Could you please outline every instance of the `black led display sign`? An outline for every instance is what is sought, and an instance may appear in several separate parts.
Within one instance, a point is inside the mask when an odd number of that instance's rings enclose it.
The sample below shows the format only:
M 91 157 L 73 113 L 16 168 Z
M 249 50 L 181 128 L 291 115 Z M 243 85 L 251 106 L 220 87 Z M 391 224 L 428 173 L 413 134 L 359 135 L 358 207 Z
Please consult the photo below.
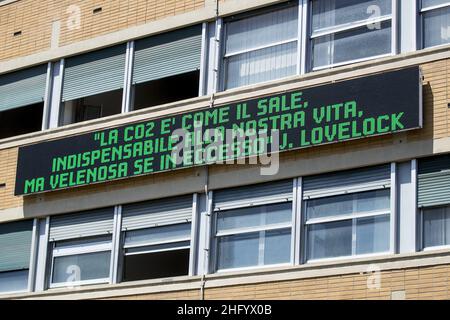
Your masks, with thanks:
M 279 152 L 398 132 L 422 127 L 421 78 L 419 67 L 400 70 L 308 88 L 303 88 L 247 100 L 144 121 L 75 136 L 24 146 L 19 149 L 15 195 L 25 195 L 86 185 L 200 165 L 205 165 Z

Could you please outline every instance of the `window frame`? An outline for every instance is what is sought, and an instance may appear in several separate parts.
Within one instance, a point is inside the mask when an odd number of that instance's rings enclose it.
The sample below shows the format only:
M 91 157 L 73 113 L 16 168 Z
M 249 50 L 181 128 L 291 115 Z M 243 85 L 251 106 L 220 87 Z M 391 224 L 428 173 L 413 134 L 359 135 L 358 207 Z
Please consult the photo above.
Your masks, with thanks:
M 19 137 L 37 133 L 49 129 L 49 121 L 51 109 L 50 105 L 51 103 L 52 78 L 52 62 L 45 62 L 41 64 L 42 66 L 46 65 L 45 82 L 44 94 L 42 104 L 43 104 L 42 109 L 42 115 L 40 129 L 34 132 L 16 135 L 6 138 L 0 139 L 0 141 L 5 140 L 14 139 L 17 137 Z M 0 7 L 19 0 L 5 0 L 5 3 L 0 2 Z M 22 71 L 20 69 L 9 72 L 0 74 L 1 78 L 3 75 Z M 32 66 L 28 66 L 25 70 L 31 68 L 35 68 Z M 31 105 L 25 105 L 18 108 L 23 108 Z
M 399 8 L 397 0 L 391 0 L 392 6 L 390 15 L 385 15 L 375 18 L 371 18 L 364 20 L 355 21 L 342 25 L 326 28 L 322 31 L 317 32 L 313 32 L 312 27 L 313 14 L 312 7 L 312 0 L 307 0 L 307 12 L 308 28 L 306 32 L 307 42 L 307 48 L 303 49 L 307 51 L 307 71 L 310 72 L 336 68 L 342 66 L 367 61 L 386 57 L 395 56 L 398 52 L 398 34 L 399 24 L 398 14 Z M 369 23 L 382 23 L 390 20 L 391 24 L 391 52 L 389 53 L 362 58 L 349 60 L 342 62 L 329 64 L 324 66 L 314 67 L 313 59 L 314 54 L 313 40 L 327 35 L 340 33 L 359 29 L 363 26 Z
M 30 287 L 31 283 L 30 280 L 31 272 L 31 268 L 27 268 L 29 269 L 16 270 L 1 272 L 0 273 L 0 274 L 9 273 L 15 273 L 27 271 L 27 288 L 23 290 L 3 291 L 5 292 L 0 291 L 0 296 L 6 295 L 17 294 L 21 294 L 25 293 L 32 292 L 31 288 Z
M 30 257 L 28 268 L 24 269 L 21 269 L 5 271 L 0 272 L 1 273 L 16 272 L 20 272 L 27 271 L 28 275 L 26 280 L 27 284 L 26 289 L 22 290 L 7 291 L 3 292 L 0 291 L 0 296 L 5 295 L 33 292 L 34 290 L 35 271 L 35 267 L 37 251 L 37 246 L 36 246 L 38 234 L 37 223 L 37 218 L 33 219 L 32 220 L 31 240 L 29 253 Z M 10 222 L 5 222 L 3 224 L 7 224 Z M 26 221 L 26 219 L 22 221 Z
M 210 244 L 211 251 L 210 270 L 214 273 L 220 274 L 221 273 L 245 271 L 289 266 L 295 265 L 295 259 L 298 239 L 296 239 L 296 234 L 297 198 L 295 195 L 297 191 L 296 179 L 291 179 L 293 184 L 292 192 L 292 199 L 282 199 L 276 200 L 270 199 L 262 201 L 252 202 L 250 200 L 241 204 L 237 204 L 223 208 L 213 208 L 214 198 L 214 192 L 212 192 L 211 203 L 211 213 L 212 217 L 211 221 Z M 290 257 L 289 262 L 264 265 L 265 264 L 244 267 L 228 268 L 218 268 L 218 262 L 219 258 L 218 253 L 218 248 L 219 238 L 224 236 L 248 234 L 266 231 L 283 230 L 290 229 Z M 219 213 L 238 209 L 267 206 L 266 205 L 282 204 L 285 203 L 291 203 L 291 218 L 290 222 L 278 223 L 253 227 L 238 228 L 230 229 L 226 231 L 218 232 L 217 227 L 218 223 Z M 259 238 L 260 243 L 261 241 L 265 238 Z
M 437 11 L 444 8 L 449 8 L 450 6 L 450 1 L 447 1 L 449 2 L 443 4 L 426 7 L 423 6 L 423 0 L 417 0 L 418 4 L 418 10 L 416 18 L 418 22 L 417 24 L 418 26 L 418 31 L 420 42 L 420 49 L 425 50 L 423 49 L 436 48 L 447 46 L 450 44 L 450 42 L 433 46 L 426 47 L 425 45 L 424 26 L 424 15 L 429 12 Z
M 123 251 L 123 255 L 124 257 L 132 255 L 145 254 L 178 250 L 183 249 L 187 249 L 191 250 L 192 245 L 191 242 L 192 222 L 187 222 L 183 224 L 189 224 L 190 229 L 189 233 L 189 237 L 182 237 L 170 239 L 154 241 L 143 242 L 140 244 L 133 244 L 127 245 L 125 242 L 126 237 L 126 233 L 139 230 L 154 229 L 152 228 L 147 228 L 125 231 L 121 231 L 123 238 L 123 242 L 121 248 Z M 159 246 L 162 245 L 170 245 L 173 244 L 174 246 L 166 249 L 146 250 L 146 248 Z M 127 252 L 128 249 L 138 249 L 140 248 L 144 249 L 142 251 L 130 253 Z M 178 246 L 175 244 L 187 243 L 185 242 L 189 242 L 189 245 Z M 165 225 L 164 227 L 169 227 L 174 225 Z
M 305 200 L 305 223 L 304 221 L 305 229 L 305 257 L 306 263 L 312 263 L 320 261 L 329 261 L 354 258 L 378 256 L 388 254 L 392 252 L 391 248 L 386 251 L 372 253 L 360 254 L 356 254 L 357 242 L 357 221 L 362 218 L 381 217 L 388 216 L 391 224 L 391 210 L 378 210 L 367 212 L 358 212 L 353 214 L 335 215 L 327 217 L 319 218 L 307 219 L 307 212 L 306 208 L 308 200 Z M 308 226 L 325 224 L 335 222 L 343 222 L 345 221 L 351 221 L 352 229 L 352 254 L 350 255 L 336 257 L 309 259 L 308 256 L 309 252 L 308 247 L 308 237 L 310 230 Z M 349 193 L 353 195 L 365 192 L 353 192 Z M 352 201 L 354 206 L 356 200 L 354 198 Z M 382 190 L 390 189 L 389 187 Z M 318 198 L 323 199 L 328 197 Z
M 419 212 L 420 216 L 419 217 L 418 225 L 419 233 L 418 231 L 419 239 L 419 248 L 420 250 L 425 252 L 430 251 L 436 251 L 450 249 L 450 242 L 449 244 L 433 246 L 425 246 L 424 225 L 424 218 L 426 214 L 425 211 L 428 209 L 450 208 L 450 204 L 446 204 L 442 205 L 429 207 L 421 207 L 419 208 Z
M 73 282 L 69 282 L 53 283 L 53 279 L 55 263 L 55 258 L 61 257 L 65 257 L 81 255 L 86 254 L 108 252 L 111 254 L 109 263 L 111 264 L 111 257 L 113 256 L 113 237 L 111 237 L 111 241 L 108 243 L 95 243 L 95 242 L 87 244 L 80 244 L 58 249 L 56 246 L 57 243 L 62 241 L 50 241 L 50 258 L 48 278 L 48 288 L 51 289 L 72 286 L 79 286 L 95 284 L 111 283 L 111 265 L 109 267 L 109 274 L 107 278 L 103 278 L 86 280 L 82 280 Z M 88 237 L 94 239 L 99 237 L 98 235 L 93 237 Z M 78 239 L 71 239 L 67 241 L 69 241 Z
M 259 85 L 286 78 L 273 79 L 246 85 L 230 88 L 226 87 L 228 76 L 227 67 L 229 58 L 236 56 L 282 45 L 297 42 L 296 51 L 296 72 L 290 76 L 300 75 L 304 68 L 302 63 L 303 57 L 302 49 L 303 43 L 303 36 L 302 32 L 304 27 L 303 0 L 289 0 L 283 3 L 264 7 L 260 9 L 256 9 L 246 13 L 233 15 L 229 17 L 225 17 L 220 23 L 221 24 L 219 41 L 221 42 L 219 46 L 218 55 L 219 65 L 217 69 L 219 73 L 218 91 L 227 91 L 255 85 Z M 228 25 L 230 22 L 247 19 L 251 17 L 265 14 L 279 10 L 285 9 L 291 7 L 296 7 L 298 12 L 297 27 L 297 37 L 286 40 L 276 42 L 250 49 L 240 51 L 229 54 L 226 53 L 226 49 Z
M 130 231 L 135 231 L 139 230 L 152 229 L 152 227 L 139 229 L 128 230 L 122 230 L 123 208 L 122 204 L 119 207 L 120 215 L 117 219 L 117 233 L 116 237 L 118 238 L 115 250 L 116 259 L 113 274 L 113 282 L 123 283 L 124 260 L 126 256 L 164 252 L 189 249 L 189 265 L 188 276 L 192 276 L 196 275 L 196 267 L 198 263 L 198 258 L 202 257 L 197 250 L 198 246 L 198 235 L 197 231 L 199 227 L 198 210 L 199 206 L 198 201 L 198 193 L 192 193 L 191 217 L 191 221 L 183 224 L 190 224 L 190 230 L 189 237 L 158 241 L 146 242 L 145 244 L 125 245 L 126 233 Z M 145 250 L 149 247 L 168 244 L 178 244 L 185 243 L 189 241 L 189 246 L 173 246 L 175 247 L 159 250 Z M 134 253 L 128 254 L 126 249 L 137 249 L 140 248 L 144 250 Z M 161 227 L 169 227 L 177 224 L 162 225 Z M 131 283 L 134 281 L 127 281 L 127 283 Z
M 306 204 L 309 199 L 304 199 L 303 194 L 302 178 L 299 178 L 299 193 L 298 197 L 301 204 L 299 224 L 298 229 L 300 241 L 299 247 L 301 251 L 300 253 L 299 264 L 308 264 L 326 262 L 330 262 L 383 256 L 396 254 L 398 244 L 397 235 L 398 237 L 397 211 L 397 166 L 395 162 L 390 164 L 390 187 L 379 187 L 348 190 L 345 192 L 330 193 L 329 195 L 318 197 L 319 198 L 324 198 L 348 194 L 352 194 L 389 189 L 390 202 L 389 211 L 389 251 L 364 254 L 359 254 L 335 257 L 312 259 L 308 259 L 308 239 L 307 208 Z M 386 215 L 383 210 L 379 210 L 365 214 L 361 214 L 356 217 L 352 218 L 352 254 L 354 251 L 355 243 L 356 220 L 360 218 L 375 216 L 381 216 Z M 322 223 L 349 220 L 349 218 L 343 219 L 338 219 L 337 216 L 332 216 L 328 217 L 313 219 Z M 353 216 L 350 214 L 346 215 L 346 217 Z

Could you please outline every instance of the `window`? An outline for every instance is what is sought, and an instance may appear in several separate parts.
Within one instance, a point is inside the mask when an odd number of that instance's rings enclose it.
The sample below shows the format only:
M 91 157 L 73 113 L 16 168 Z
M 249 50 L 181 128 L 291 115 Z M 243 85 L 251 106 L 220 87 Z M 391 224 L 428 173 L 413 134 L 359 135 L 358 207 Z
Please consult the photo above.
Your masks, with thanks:
M 307 251 L 309 260 L 385 252 L 389 252 L 390 230 L 390 189 L 322 198 L 306 201 L 306 225 L 308 246 Z
M 260 206 L 233 210 L 229 210 L 218 213 L 217 218 L 217 253 L 218 259 L 217 266 L 218 270 L 225 269 L 288 263 L 290 262 L 291 253 L 292 203 L 285 203 L 283 204 L 266 205 Z
M 28 287 L 28 281 L 31 250 L 32 227 L 33 223 L 31 220 L 2 224 L 0 226 L 0 293 L 6 293 L 27 291 Z
M 450 155 L 443 155 L 434 157 L 419 159 L 418 178 L 418 205 L 421 213 L 422 231 L 422 248 L 426 249 L 431 248 L 436 248 L 450 245 Z
M 311 0 L 311 7 L 312 16 L 311 29 L 312 69 L 318 69 L 390 54 L 393 52 L 393 26 L 395 22 L 392 18 L 393 1 L 389 0 Z
M 168 277 L 187 275 L 189 270 L 190 241 L 191 231 L 191 223 L 185 223 L 168 226 L 152 228 L 134 231 L 125 232 L 125 242 L 124 247 L 125 251 L 123 280 L 128 281 Z
M 61 125 L 64 125 L 86 121 L 121 113 L 122 104 L 125 68 L 125 57 L 126 49 L 125 45 L 116 46 L 70 58 L 65 60 L 62 98 L 62 109 L 60 121 Z
M 450 1 L 446 0 L 422 0 L 421 14 L 423 30 L 422 29 L 423 45 L 424 48 L 450 43 Z
M 122 211 L 122 228 L 124 241 L 123 248 L 123 270 L 122 275 L 123 281 L 130 281 L 188 275 L 190 268 L 192 206 L 192 195 L 124 205 Z
M 47 65 L 40 66 L 11 73 L 0 76 L 0 139 L 42 130 L 44 100 L 46 85 Z
M 42 129 L 42 123 L 44 102 L 31 105 L 17 108 L 1 112 L 0 113 L 0 139 L 6 138 L 28 133 L 39 131 Z
M 92 120 L 120 113 L 121 111 L 122 90 L 117 90 L 110 92 L 101 94 L 77 99 L 70 101 L 64 102 L 62 124 L 67 125 L 73 123 L 77 123 L 85 121 Z
M 97 283 L 106 283 L 110 282 L 110 272 L 112 243 L 113 217 L 114 212 L 113 207 L 91 211 L 61 216 L 52 217 L 50 221 L 50 228 L 49 239 L 51 244 L 49 284 L 51 288 L 55 287 L 81 285 Z
M 333 173 L 303 178 L 303 208 L 305 261 L 333 258 L 357 256 L 361 255 L 385 253 L 391 251 L 391 189 L 390 185 L 391 165 L 384 165 L 375 167 Z
M 297 74 L 298 56 L 298 6 L 290 4 L 287 8 L 273 9 L 269 12 L 262 13 L 257 15 L 236 17 L 228 20 L 225 25 L 224 72 L 224 90 L 281 78 Z
M 215 223 L 214 227 L 215 239 L 215 270 L 221 270 L 291 263 L 292 251 L 291 245 L 293 205 L 292 200 L 293 181 L 289 180 L 246 187 L 228 189 L 216 192 L 214 196 Z
M 200 24 L 192 27 L 186 28 L 139 40 L 135 42 L 135 48 L 133 72 L 132 87 L 132 109 L 136 110 L 195 97 L 199 96 L 200 70 L 200 65 L 202 45 L 202 29 Z
M 109 282 L 111 251 L 111 237 L 94 237 L 81 240 L 73 240 L 57 242 L 53 242 L 52 261 L 52 269 L 51 282 L 52 286 L 76 284 L 85 284 L 103 282 Z
M 432 208 L 428 208 L 423 210 L 423 247 L 425 248 L 446 246 L 450 245 L 450 206 L 444 206 L 442 207 Z

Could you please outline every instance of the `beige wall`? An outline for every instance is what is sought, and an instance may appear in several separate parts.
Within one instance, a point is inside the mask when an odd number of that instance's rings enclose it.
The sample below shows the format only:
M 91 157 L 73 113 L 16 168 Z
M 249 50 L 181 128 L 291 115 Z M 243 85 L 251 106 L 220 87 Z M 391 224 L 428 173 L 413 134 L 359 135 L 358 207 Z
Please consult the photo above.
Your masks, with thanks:
M 41 292 L 15 294 L 1 296 L 0 299 L 57 299 L 69 300 L 90 299 L 121 300 L 130 299 L 153 300 L 168 299 L 173 300 L 186 299 L 193 300 L 274 299 L 398 299 L 450 299 L 450 249 L 404 254 L 388 255 L 301 264 L 293 266 L 266 268 L 257 268 L 245 271 L 209 274 L 204 276 L 179 277 L 87 286 L 83 286 L 75 289 L 69 287 L 65 288 L 51 289 Z
M 0 184 L 6 184 L 6 187 L 0 187 L 0 210 L 4 209 L 20 207 L 23 203 L 23 197 L 14 197 L 14 192 L 16 169 L 17 158 L 18 148 L 11 148 L 13 149 L 0 150 Z
M 372 275 L 360 273 L 303 279 L 252 284 L 228 286 L 213 288 L 204 288 L 204 299 L 209 300 L 215 299 L 226 300 L 240 299 L 245 300 L 262 300 L 287 299 L 298 300 L 321 299 L 334 300 L 346 299 L 350 300 L 357 299 L 389 300 L 403 297 L 408 300 L 429 299 L 450 299 L 450 265 L 408 268 L 397 270 L 381 271 L 379 286 L 375 286 L 371 279 Z M 201 299 L 201 290 L 175 291 L 171 292 L 113 297 L 112 299 L 155 300 L 162 299 L 170 300 L 187 299 Z M 368 280 L 370 285 L 368 288 Z
M 205 299 L 388 299 L 392 299 L 392 293 L 398 291 L 405 291 L 406 299 L 449 299 L 450 275 L 450 266 L 439 266 L 435 267 L 417 268 L 381 272 L 380 288 L 367 287 L 368 276 L 364 274 L 357 274 L 316 278 L 310 279 L 248 285 L 223 288 L 208 289 L 205 293 Z

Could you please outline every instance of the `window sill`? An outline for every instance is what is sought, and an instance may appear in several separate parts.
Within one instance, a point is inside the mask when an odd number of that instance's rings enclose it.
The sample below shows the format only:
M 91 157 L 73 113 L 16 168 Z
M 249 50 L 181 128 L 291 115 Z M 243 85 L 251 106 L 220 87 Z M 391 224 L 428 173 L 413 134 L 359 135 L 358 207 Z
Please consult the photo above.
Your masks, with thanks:
M 450 265 L 450 249 L 433 251 L 381 256 L 370 258 L 358 258 L 332 262 L 319 262 L 293 266 L 267 268 L 242 271 L 233 271 L 206 275 L 204 279 L 204 285 L 206 289 L 240 285 L 275 282 L 353 274 L 368 274 L 373 272 L 373 265 L 377 266 L 381 272 L 385 271 L 441 265 Z M 199 290 L 199 299 L 202 286 L 202 276 L 183 276 L 170 278 L 129 282 L 112 285 L 93 285 L 71 289 L 66 288 L 52 289 L 41 292 L 0 296 L 1 299 L 97 299 L 144 295 L 167 292 Z
M 0 1 L 0 7 L 13 3 L 18 1 L 20 0 L 7 0 L 3 1 Z
M 389 252 L 379 252 L 381 253 L 363 254 L 351 256 L 337 257 L 326 258 L 312 259 L 307 261 L 306 264 L 322 264 L 333 263 L 337 262 L 338 263 L 342 261 L 351 261 L 358 260 L 373 259 L 379 257 L 385 257 L 393 254 Z

